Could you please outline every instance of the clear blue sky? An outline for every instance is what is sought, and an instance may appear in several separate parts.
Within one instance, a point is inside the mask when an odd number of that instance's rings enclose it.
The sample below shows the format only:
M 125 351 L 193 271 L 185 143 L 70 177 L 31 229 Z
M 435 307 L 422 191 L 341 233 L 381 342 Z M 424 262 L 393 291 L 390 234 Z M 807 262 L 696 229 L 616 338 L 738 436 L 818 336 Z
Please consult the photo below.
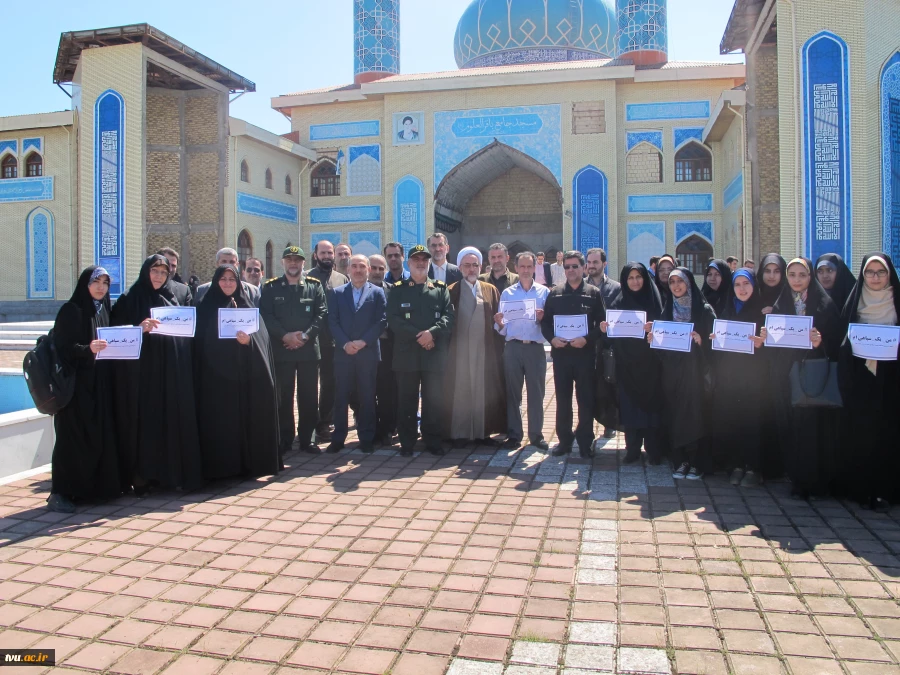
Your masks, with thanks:
M 231 114 L 280 134 L 290 130 L 287 120 L 269 107 L 271 96 L 352 81 L 352 0 L 223 0 L 213 3 L 206 0 L 122 0 L 116 3 L 97 0 L 48 0 L 38 3 L 1 1 L 5 57 L 0 68 L 0 116 L 61 110 L 69 107 L 69 100 L 51 81 L 60 32 L 147 22 L 256 83 L 258 92 L 245 95 L 232 105 Z M 401 0 L 401 66 L 404 73 L 456 70 L 452 46 L 457 21 L 471 0 Z M 672 60 L 742 60 L 741 56 L 719 57 L 718 46 L 733 4 L 732 0 L 669 0 L 669 53 Z

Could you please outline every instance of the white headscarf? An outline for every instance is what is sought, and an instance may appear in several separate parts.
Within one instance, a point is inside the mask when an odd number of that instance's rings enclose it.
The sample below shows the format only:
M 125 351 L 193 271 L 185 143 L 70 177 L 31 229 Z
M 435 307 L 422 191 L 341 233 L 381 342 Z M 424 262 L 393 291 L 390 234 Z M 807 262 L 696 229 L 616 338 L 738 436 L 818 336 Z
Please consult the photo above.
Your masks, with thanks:
M 865 281 L 864 268 L 862 281 L 863 285 L 858 310 L 860 322 L 868 324 L 896 325 L 898 319 L 894 302 L 894 290 L 889 281 L 885 288 L 879 291 L 872 290 Z M 866 270 L 873 261 L 883 264 L 885 270 L 890 270 L 886 261 L 878 256 L 873 256 L 867 261 Z
M 465 256 L 470 255 L 474 255 L 478 259 L 479 267 L 483 264 L 483 258 L 482 254 L 479 249 L 469 246 L 471 247 L 466 247 L 459 251 L 457 258 L 457 266 L 460 266 L 462 261 Z

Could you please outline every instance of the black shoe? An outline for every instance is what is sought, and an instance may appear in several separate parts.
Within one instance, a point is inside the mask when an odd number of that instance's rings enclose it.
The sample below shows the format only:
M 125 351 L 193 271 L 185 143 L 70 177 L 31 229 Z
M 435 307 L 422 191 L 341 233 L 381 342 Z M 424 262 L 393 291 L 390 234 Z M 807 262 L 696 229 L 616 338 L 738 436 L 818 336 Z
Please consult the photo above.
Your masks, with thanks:
M 335 454 L 340 452 L 344 447 L 344 445 L 333 442 L 328 445 L 325 451 L 326 453 L 331 454 Z
M 590 459 L 594 457 L 594 453 L 591 449 L 585 450 L 581 450 L 580 448 L 579 453 L 579 457 L 583 458 L 584 459 Z
M 304 453 L 317 455 L 321 453 L 321 449 L 316 443 L 310 443 L 301 449 Z
M 480 446 L 492 447 L 496 447 L 501 446 L 499 442 L 491 438 L 487 437 L 488 438 L 478 439 L 476 440 L 476 444 Z
M 318 443 L 331 441 L 332 437 L 332 430 L 328 428 L 324 428 L 320 431 L 316 430 L 316 440 Z
M 603 435 L 604 439 L 609 439 L 613 438 L 617 435 L 617 431 L 615 429 L 609 428 L 605 428 Z
M 503 449 L 518 449 L 521 445 L 522 442 L 521 439 L 512 438 L 508 438 L 500 447 Z
M 431 454 L 437 456 L 443 456 L 446 454 L 442 447 L 437 447 L 427 448 L 427 451 Z
M 566 446 L 561 444 L 554 448 L 551 453 L 551 456 L 562 456 L 570 454 L 572 450 L 572 446 Z
M 401 457 L 412 457 L 413 455 L 413 450 L 411 449 L 401 449 L 399 453 Z
M 456 450 L 457 449 L 463 449 L 468 445 L 469 441 L 466 439 L 452 439 L 451 444 L 452 449 Z
M 627 452 L 623 460 L 623 464 L 634 464 L 640 460 L 640 450 L 634 452 Z
M 360 451 L 366 454 L 370 454 L 374 452 L 375 448 L 373 443 L 360 443 L 358 447 Z
M 549 449 L 549 445 L 543 438 L 539 439 L 530 441 L 530 445 L 539 449 L 546 453 Z
M 50 511 L 59 513 L 68 514 L 75 513 L 76 509 L 75 504 L 67 497 L 61 494 L 54 493 L 50 495 L 47 501 L 47 507 Z

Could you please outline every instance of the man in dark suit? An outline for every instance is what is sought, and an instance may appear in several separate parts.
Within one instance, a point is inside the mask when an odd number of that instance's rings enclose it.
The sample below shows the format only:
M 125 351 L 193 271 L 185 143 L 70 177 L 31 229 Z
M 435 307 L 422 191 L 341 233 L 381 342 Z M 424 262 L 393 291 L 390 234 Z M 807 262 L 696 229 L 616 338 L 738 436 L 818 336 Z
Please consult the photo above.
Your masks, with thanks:
M 549 288 L 553 287 L 552 278 L 552 272 L 550 263 L 545 260 L 545 253 L 542 251 L 537 253 L 536 259 L 534 282 L 538 283 Z
M 604 426 L 604 438 L 609 439 L 615 437 L 619 419 L 617 390 L 615 385 L 607 383 L 604 376 L 604 362 L 602 352 L 610 347 L 609 339 L 604 335 L 597 340 L 597 365 L 594 415 L 596 420 Z M 600 289 L 605 308 L 609 308 L 621 292 L 620 283 L 611 278 L 606 272 L 607 264 L 607 255 L 603 248 L 590 248 L 586 255 L 586 282 Z
M 360 449 L 367 454 L 373 451 L 376 426 L 376 393 L 377 371 L 380 355 L 379 339 L 387 326 L 386 309 L 386 298 L 383 290 L 368 281 L 369 263 L 367 256 L 353 255 L 349 260 L 350 283 L 334 288 L 330 293 L 328 320 L 335 347 L 334 363 L 335 375 L 334 429 L 331 442 L 325 452 L 336 453 L 344 447 L 348 431 L 348 410 L 350 397 L 355 391 L 358 402 L 357 423 Z
M 449 252 L 449 243 L 446 236 L 442 233 L 436 232 L 428 238 L 427 245 L 432 257 L 428 272 L 428 278 L 437 281 L 442 281 L 447 287 L 461 280 L 463 275 L 457 266 L 447 261 L 447 256 Z

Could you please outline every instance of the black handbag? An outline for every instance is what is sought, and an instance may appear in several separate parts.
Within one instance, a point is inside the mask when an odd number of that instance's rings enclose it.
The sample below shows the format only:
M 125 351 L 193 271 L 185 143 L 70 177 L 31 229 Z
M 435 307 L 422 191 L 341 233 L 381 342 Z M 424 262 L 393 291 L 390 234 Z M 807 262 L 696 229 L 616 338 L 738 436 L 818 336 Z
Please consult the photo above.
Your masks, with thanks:
M 616 384 L 615 369 L 615 360 L 614 353 L 612 348 L 606 348 L 601 350 L 601 356 L 603 371 L 604 381 L 609 384 Z
M 838 384 L 838 364 L 827 359 L 805 359 L 793 364 L 790 371 L 791 401 L 793 407 L 806 407 L 839 408 L 844 407 Z

